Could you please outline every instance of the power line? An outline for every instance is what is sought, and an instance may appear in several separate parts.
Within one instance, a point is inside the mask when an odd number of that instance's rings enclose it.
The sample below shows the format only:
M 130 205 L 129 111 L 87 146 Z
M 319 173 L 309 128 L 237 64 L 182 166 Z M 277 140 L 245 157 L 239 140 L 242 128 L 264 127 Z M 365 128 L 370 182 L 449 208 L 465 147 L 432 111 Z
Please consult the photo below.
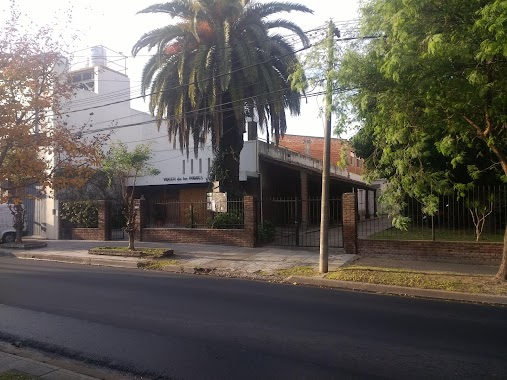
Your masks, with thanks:
M 137 86 L 126 89 L 115 91 L 95 97 L 92 99 L 81 99 L 68 102 L 74 105 L 80 104 L 84 105 L 86 104 L 90 104 L 107 99 L 117 98 L 121 95 L 129 96 L 129 98 L 123 100 L 124 102 L 136 99 L 143 97 L 143 95 L 137 97 L 131 98 L 130 93 L 134 90 L 142 87 L 142 85 L 137 85 Z M 305 31 L 305 33 L 309 33 L 318 31 L 323 30 L 326 26 L 319 26 L 312 29 Z M 293 34 L 281 37 L 286 38 L 290 36 L 294 36 L 293 39 L 298 39 L 297 34 L 293 33 Z M 356 20 L 348 20 L 343 23 L 354 22 Z M 299 49 L 295 51 L 297 53 L 306 49 Z M 221 75 L 230 75 L 228 73 Z M 150 56 L 154 56 L 157 54 L 149 55 Z M 309 38 L 315 38 L 314 36 Z M 203 80 L 209 80 L 209 78 Z M 153 95 L 152 93 L 147 95 Z
M 124 90 L 120 90 L 106 94 L 100 96 L 104 98 L 118 97 L 120 93 L 127 95 L 125 88 Z M 94 102 L 96 98 L 94 99 L 83 99 L 71 102 L 74 104 L 86 104 L 86 103 L 90 104 L 90 102 Z M 305 33 L 309 33 L 325 29 L 325 26 L 319 26 L 304 32 Z M 295 33 L 286 36 L 282 36 L 283 39 L 288 37 L 299 40 L 298 35 Z M 128 101 L 142 97 L 141 95 L 140 97 L 126 99 L 123 101 Z M 295 53 L 296 53 L 305 49 L 297 49 Z M 130 92 L 135 88 L 142 86 L 137 86 L 130 89 Z M 225 73 L 224 75 L 229 75 L 230 73 Z M 148 56 L 156 56 L 156 54 Z M 259 64 L 265 63 L 264 61 Z M 295 37 L 289 37 L 293 35 Z M 314 36 L 309 38 L 315 38 Z M 287 56 L 283 55 L 279 57 Z M 203 80 L 209 80 L 209 78 Z M 236 71 L 231 71 L 231 73 L 234 72 Z M 268 41 L 269 39 L 265 40 Z M 151 95 L 153 94 L 148 94 Z
M 136 126 L 146 125 L 148 124 L 155 123 L 156 119 L 145 121 L 114 126 L 106 127 L 99 129 L 89 130 L 81 133 L 84 135 L 93 134 L 113 130 L 121 129 Z M 184 114 L 199 113 L 200 111 L 208 111 L 202 113 L 208 115 L 241 109 L 239 105 L 236 107 L 231 107 L 220 109 L 221 110 L 210 111 L 206 108 L 202 108 L 197 110 L 188 111 Z M 299 98 L 310 98 L 325 94 L 324 90 L 313 93 L 304 95 L 298 95 Z M 161 121 L 170 121 L 177 118 L 174 115 L 173 117 L 167 118 L 162 119 Z M 348 89 L 338 89 L 333 92 L 335 93 L 339 93 L 350 90 Z M 285 99 L 281 99 L 273 103 L 280 103 L 285 101 Z M 145 141 L 143 140 L 137 140 L 140 141 Z M 245 98 L 245 100 L 249 98 Z M 150 138 L 149 140 L 154 138 Z

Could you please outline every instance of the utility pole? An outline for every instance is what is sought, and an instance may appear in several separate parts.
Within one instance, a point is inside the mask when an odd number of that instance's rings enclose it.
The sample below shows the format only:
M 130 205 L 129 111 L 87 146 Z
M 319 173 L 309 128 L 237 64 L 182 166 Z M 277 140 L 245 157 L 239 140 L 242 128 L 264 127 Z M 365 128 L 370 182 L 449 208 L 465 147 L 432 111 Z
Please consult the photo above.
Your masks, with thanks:
M 319 273 L 328 273 L 328 247 L 329 225 L 329 194 L 330 160 L 331 119 L 332 114 L 331 110 L 332 106 L 333 84 L 332 78 L 332 70 L 334 62 L 334 36 L 339 37 L 339 32 L 336 28 L 332 20 L 328 21 L 327 41 L 326 42 L 327 52 L 326 93 L 325 125 L 324 138 L 323 162 L 322 183 L 321 210 L 320 245 Z

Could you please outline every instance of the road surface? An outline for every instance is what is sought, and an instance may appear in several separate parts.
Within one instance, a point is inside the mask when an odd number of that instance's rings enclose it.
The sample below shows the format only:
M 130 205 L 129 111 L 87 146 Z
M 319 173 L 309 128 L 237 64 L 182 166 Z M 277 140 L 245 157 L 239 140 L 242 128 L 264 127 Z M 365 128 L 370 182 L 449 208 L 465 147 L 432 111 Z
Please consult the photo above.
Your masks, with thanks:
M 356 379 L 507 378 L 507 308 L 425 300 L 233 279 L 65 264 L 0 257 L 0 338 L 14 340 L 39 348 L 76 358 L 88 360 L 117 369 L 164 378 L 191 379 Z

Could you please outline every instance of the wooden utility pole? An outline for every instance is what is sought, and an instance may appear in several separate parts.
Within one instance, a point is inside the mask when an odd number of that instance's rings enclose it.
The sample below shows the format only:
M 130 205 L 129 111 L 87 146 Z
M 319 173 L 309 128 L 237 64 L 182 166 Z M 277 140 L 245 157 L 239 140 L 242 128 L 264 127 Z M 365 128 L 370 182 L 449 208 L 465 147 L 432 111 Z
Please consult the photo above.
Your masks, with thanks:
M 334 62 L 334 38 L 336 31 L 335 25 L 331 19 L 328 23 L 327 40 L 326 42 L 327 50 L 326 97 L 325 123 L 324 140 L 323 161 L 322 184 L 321 209 L 320 244 L 319 273 L 328 273 L 328 247 L 329 225 L 329 194 L 330 160 L 331 119 L 332 98 L 333 92 L 332 70 Z

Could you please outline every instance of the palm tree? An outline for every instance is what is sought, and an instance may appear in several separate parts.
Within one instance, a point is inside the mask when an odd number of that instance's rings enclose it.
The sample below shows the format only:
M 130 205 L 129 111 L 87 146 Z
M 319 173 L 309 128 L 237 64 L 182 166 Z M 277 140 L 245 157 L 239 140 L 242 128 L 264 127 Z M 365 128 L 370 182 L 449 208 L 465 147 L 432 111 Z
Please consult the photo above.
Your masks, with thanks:
M 221 186 L 233 191 L 239 189 L 239 155 L 243 145 L 243 135 L 246 115 L 257 115 L 261 129 L 269 125 L 276 144 L 286 131 L 286 107 L 293 114 L 298 115 L 300 111 L 300 94 L 291 88 L 288 77 L 298 65 L 294 46 L 280 34 L 282 30 L 291 32 L 304 47 L 309 47 L 309 40 L 300 27 L 290 21 L 269 17 L 278 13 L 296 11 L 312 13 L 310 9 L 300 4 L 279 2 L 259 3 L 247 0 L 173 0 L 167 3 L 152 5 L 138 13 L 164 13 L 177 18 L 177 22 L 144 34 L 133 47 L 132 53 L 135 57 L 143 48 L 157 50 L 145 66 L 142 75 L 142 94 L 150 96 L 150 112 L 156 117 L 158 129 L 164 122 L 167 126 L 170 143 L 189 153 L 190 136 L 192 136 L 194 155 L 211 134 L 215 157 L 222 157 Z

